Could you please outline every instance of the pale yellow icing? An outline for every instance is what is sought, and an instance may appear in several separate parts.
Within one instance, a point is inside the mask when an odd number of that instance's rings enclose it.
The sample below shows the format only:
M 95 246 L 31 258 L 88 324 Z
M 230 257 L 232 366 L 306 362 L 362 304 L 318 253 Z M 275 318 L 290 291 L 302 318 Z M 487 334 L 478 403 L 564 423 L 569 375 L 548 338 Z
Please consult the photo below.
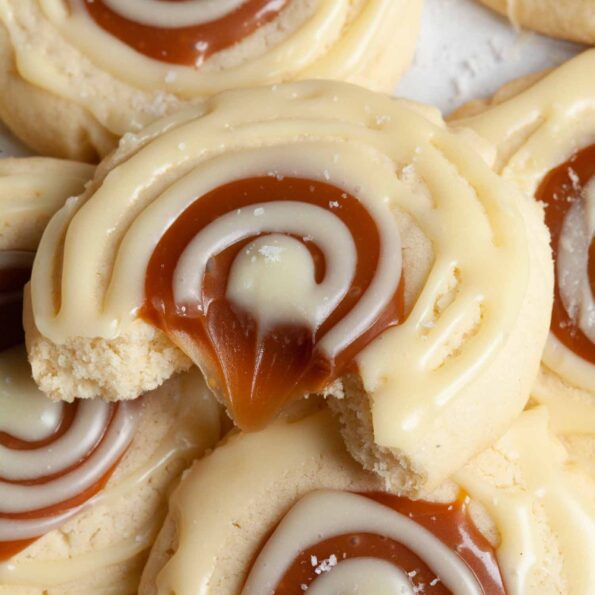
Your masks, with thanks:
M 460 120 L 455 124 L 473 129 L 496 146 L 498 150 L 497 168 L 503 176 L 514 181 L 528 194 L 533 196 L 545 175 L 577 151 L 595 142 L 595 82 L 591 74 L 595 66 L 595 50 L 588 50 L 555 70 L 521 93 L 475 116 Z M 576 355 L 561 343 L 550 333 L 543 358 L 545 366 L 572 386 L 577 386 L 590 392 L 595 392 L 595 367 Z M 538 384 L 537 393 L 542 391 Z
M 595 491 L 583 492 L 577 485 L 574 471 L 566 462 L 566 454 L 562 446 L 553 436 L 548 428 L 549 416 L 545 407 L 525 411 L 495 447 L 513 464 L 517 465 L 521 475 L 517 485 L 502 487 L 464 467 L 453 477 L 472 497 L 482 503 L 495 520 L 501 539 L 498 556 L 508 591 L 511 595 L 523 595 L 528 592 L 530 575 L 535 566 L 545 566 L 546 545 L 542 542 L 534 516 L 535 503 L 539 502 L 544 508 L 547 521 L 554 533 L 561 551 L 564 565 L 563 570 L 570 595 L 589 595 L 595 582 Z
M 381 215 L 387 210 L 407 213 L 431 241 L 435 255 L 433 266 L 407 320 L 356 356 L 365 387 L 372 395 L 375 439 L 379 445 L 408 448 L 430 432 L 462 393 L 473 390 L 473 383 L 501 353 L 517 322 L 528 289 L 529 255 L 527 236 L 517 206 L 520 199 L 511 186 L 501 184 L 472 150 L 442 126 L 424 117 L 410 104 L 339 83 L 308 82 L 256 90 L 225 93 L 194 110 L 183 112 L 147 129 L 130 154 L 131 138 L 125 140 L 120 164 L 110 171 L 91 197 L 69 203 L 49 224 L 33 269 L 32 298 L 35 322 L 42 334 L 58 344 L 73 336 L 114 338 L 125 332 L 143 303 L 145 270 L 155 245 L 169 225 L 196 197 L 233 180 L 262 174 L 299 176 L 325 181 L 353 193 Z
M 0 0 L 0 18 L 11 35 L 18 71 L 24 79 L 54 94 L 82 105 L 113 133 L 119 135 L 131 130 L 137 130 L 157 117 L 178 108 L 180 99 L 203 97 L 228 89 L 315 77 L 370 81 L 381 80 L 376 86 L 389 87 L 383 79 L 393 79 L 410 53 L 422 3 L 418 0 L 293 0 L 272 24 L 275 33 L 254 34 L 232 49 L 234 55 L 226 61 L 216 54 L 198 68 L 161 63 L 136 52 L 97 26 L 81 5 L 82 0 L 74 0 L 71 10 L 69 0 Z M 402 35 L 403 56 L 395 56 L 393 64 L 381 64 L 378 46 L 382 38 L 392 43 L 395 30 L 402 23 L 409 25 Z M 143 20 L 153 20 L 163 11 L 159 1 L 153 0 L 148 8 L 142 5 Z M 222 10 L 217 3 L 201 1 L 198 9 L 205 18 Z M 196 14 L 193 4 L 188 6 L 167 7 L 168 21 L 175 22 L 172 10 Z M 138 4 L 117 3 L 120 11 L 137 12 Z M 73 85 L 73 70 L 81 74 Z
M 229 573 L 227 554 L 234 555 L 233 540 L 248 541 L 253 549 L 241 555 L 248 565 L 263 545 L 244 591 L 252 594 L 255 585 L 266 585 L 259 593 L 266 592 L 298 552 L 332 533 L 366 529 L 385 535 L 392 523 L 389 518 L 378 520 L 372 510 L 360 515 L 352 508 L 347 515 L 336 492 L 323 491 L 321 497 L 314 490 L 338 489 L 336 473 L 347 478 L 357 474 L 366 482 L 364 471 L 353 469 L 347 464 L 336 425 L 325 410 L 293 423 L 279 422 L 258 433 L 236 436 L 215 453 L 212 463 L 208 458 L 190 470 L 170 501 L 170 514 L 177 524 L 173 554 L 157 576 L 155 592 L 182 595 L 198 592 L 205 595 L 230 592 L 218 566 L 223 564 Z M 565 584 L 564 594 L 588 595 L 595 579 L 595 485 L 568 462 L 565 451 L 549 429 L 547 409 L 541 407 L 524 412 L 500 441 L 456 474 L 454 480 L 471 496 L 471 506 L 483 505 L 496 527 L 496 554 L 507 590 L 512 595 L 540 595 L 545 592 L 558 593 L 554 585 Z M 280 517 L 260 521 L 259 507 L 272 500 Z M 249 567 L 237 568 L 232 564 L 233 582 L 249 574 Z M 378 490 L 375 480 L 369 476 L 367 487 L 341 488 L 359 491 Z M 562 564 L 561 569 L 550 567 L 553 551 L 558 551 Z M 432 568 L 433 550 L 426 543 L 423 558 Z M 270 492 L 276 488 L 287 501 L 278 502 Z M 247 537 L 245 531 L 255 532 L 254 540 Z M 442 555 L 445 564 L 450 557 Z
M 168 467 L 184 467 L 216 442 L 221 432 L 220 409 L 206 388 L 200 375 L 196 370 L 171 381 L 179 383 L 178 394 L 174 402 L 174 409 L 168 412 L 172 419 L 171 427 L 153 453 L 137 468 L 123 476 L 116 473 L 103 490 L 84 504 L 78 513 L 92 512 L 95 507 L 102 509 L 105 516 L 111 508 L 116 509 L 120 503 Z M 157 515 L 138 527 L 134 533 L 126 537 L 115 537 L 107 547 L 80 552 L 63 559 L 30 558 L 19 556 L 0 564 L 0 586 L 13 585 L 47 588 L 78 580 L 84 580 L 87 575 L 130 560 L 150 547 L 160 527 L 161 516 Z M 128 579 L 134 585 L 138 580 L 138 576 L 129 575 Z

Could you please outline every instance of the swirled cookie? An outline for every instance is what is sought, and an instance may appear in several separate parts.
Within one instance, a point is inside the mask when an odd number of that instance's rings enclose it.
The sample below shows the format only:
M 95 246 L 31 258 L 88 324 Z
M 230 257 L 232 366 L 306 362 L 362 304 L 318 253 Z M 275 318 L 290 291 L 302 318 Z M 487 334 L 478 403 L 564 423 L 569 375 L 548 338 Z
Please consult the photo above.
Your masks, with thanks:
M 93 176 L 93 167 L 82 163 L 30 157 L 17 159 L 13 158 L 0 159 L 0 329 L 0 350 L 22 342 L 23 332 L 21 321 L 22 313 L 22 288 L 29 278 L 34 253 L 44 228 L 50 218 L 64 203 L 68 197 L 82 193 L 85 183 Z
M 135 594 L 143 563 L 163 517 L 167 490 L 189 463 L 219 439 L 219 408 L 207 390 L 198 371 L 169 380 L 156 391 L 136 400 L 112 405 L 98 399 L 67 404 L 51 402 L 40 392 L 33 381 L 23 345 L 4 349 L 18 341 L 22 307 L 21 303 L 22 287 L 29 277 L 31 261 L 45 223 L 71 193 L 79 193 L 93 169 L 86 165 L 36 158 L 17 160 L 0 160 L 0 318 L 3 326 L 0 341 L 0 595 L 53 595 L 69 593 L 98 593 Z
M 553 318 L 540 372 L 533 394 L 537 401 L 550 407 L 556 430 L 565 435 L 578 451 L 586 453 L 594 460 L 595 444 L 595 305 L 591 283 L 595 280 L 593 253 L 595 198 L 595 89 L 589 74 L 595 66 L 595 51 L 590 50 L 551 72 L 538 74 L 509 84 L 490 101 L 476 102 L 459 110 L 455 115 L 457 125 L 469 127 L 498 147 L 497 169 L 505 177 L 514 181 L 546 206 L 546 223 L 551 231 L 555 260 L 555 284 Z
M 508 17 L 514 25 L 524 27 L 547 35 L 588 44 L 595 44 L 595 13 L 592 0 L 568 0 L 561 2 L 557 0 L 478 0 L 483 4 Z
M 136 593 L 144 562 L 164 516 L 168 491 L 191 461 L 213 445 L 219 438 L 220 418 L 219 409 L 197 371 L 172 379 L 155 391 L 135 401 L 113 404 L 98 399 L 70 404 L 52 402 L 40 393 L 31 379 L 24 349 L 17 347 L 0 353 L 0 594 L 54 595 L 97 592 L 130 595 Z
M 188 102 L 228 89 L 308 78 L 332 78 L 358 83 L 379 90 L 390 91 L 412 58 L 419 25 L 422 0 L 124 0 L 0 0 L 0 115 L 15 134 L 41 153 L 90 160 L 106 154 L 124 132 L 135 131 L 159 117 L 179 109 Z
M 111 400 L 132 398 L 195 362 L 240 428 L 260 429 L 288 403 L 308 393 L 325 392 L 341 398 L 331 401 L 343 420 L 348 446 L 358 459 L 408 491 L 441 480 L 501 434 L 526 403 L 547 332 L 551 302 L 551 259 L 540 207 L 494 175 L 472 148 L 445 127 L 437 112 L 342 83 L 308 82 L 263 89 L 228 92 L 147 128 L 140 136 L 129 137 L 105 164 L 84 196 L 62 209 L 48 226 L 32 271 L 31 309 L 26 312 L 27 341 L 35 379 L 54 400 L 100 395 Z
M 298 421 L 280 421 L 260 433 L 231 435 L 206 458 L 194 464 L 170 499 L 170 511 L 149 558 L 141 580 L 140 595 L 204 593 L 222 595 L 307 592 L 318 595 L 342 593 L 425 594 L 588 594 L 593 583 L 595 564 L 595 485 L 586 475 L 566 464 L 564 450 L 548 429 L 547 412 L 542 408 L 523 413 L 501 440 L 456 474 L 455 478 L 415 502 L 387 492 L 376 477 L 363 471 L 346 454 L 335 422 L 324 409 Z

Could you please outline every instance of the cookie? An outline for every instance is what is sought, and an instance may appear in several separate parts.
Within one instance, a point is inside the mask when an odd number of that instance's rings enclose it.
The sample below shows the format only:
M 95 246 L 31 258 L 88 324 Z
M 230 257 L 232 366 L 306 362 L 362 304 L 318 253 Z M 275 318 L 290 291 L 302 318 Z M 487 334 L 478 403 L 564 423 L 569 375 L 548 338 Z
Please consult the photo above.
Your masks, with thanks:
M 595 13 L 591 0 L 569 0 L 562 2 L 555 0 L 480 0 L 480 2 L 494 10 L 508 17 L 515 26 L 530 29 L 551 36 L 591 45 L 595 43 Z
M 22 316 L 22 288 L 29 278 L 34 253 L 44 228 L 51 216 L 63 205 L 67 198 L 82 193 L 85 184 L 93 175 L 93 168 L 87 164 L 44 158 L 0 158 L 0 329 L 0 350 L 19 343 L 23 341 Z
M 0 5 L 0 116 L 14 133 L 40 153 L 91 161 L 105 155 L 125 132 L 136 131 L 159 117 L 180 109 L 185 104 L 227 89 L 277 83 L 307 78 L 333 78 L 362 84 L 378 90 L 391 91 L 412 58 L 420 20 L 422 0 L 192 0 L 174 4 L 165 0 L 119 2 L 115 0 L 3 0 Z
M 15 347 L 0 354 L 0 595 L 42 595 L 91 593 L 136 594 L 141 570 L 165 514 L 168 492 L 190 462 L 214 444 L 220 436 L 219 409 L 197 372 L 174 378 L 158 389 L 133 402 L 109 404 L 99 399 L 76 404 L 53 403 L 40 393 L 31 379 L 24 349 Z
M 496 176 L 462 136 L 448 131 L 437 111 L 342 83 L 318 81 L 223 93 L 199 106 L 156 123 L 137 136 L 127 135 L 120 147 L 100 168 L 87 193 L 54 216 L 42 240 L 31 283 L 31 306 L 24 311 L 29 355 L 37 383 L 54 399 L 101 396 L 110 400 L 133 398 L 195 362 L 238 426 L 251 430 L 263 427 L 287 404 L 306 394 L 321 392 L 337 397 L 330 404 L 341 418 L 348 446 L 356 458 L 407 493 L 438 483 L 503 432 L 525 405 L 538 365 L 550 317 L 552 278 L 548 238 L 539 205 Z
M 497 150 L 496 168 L 504 177 L 513 181 L 546 206 L 546 222 L 550 229 L 555 260 L 555 284 L 553 317 L 540 372 L 533 392 L 535 400 L 549 406 L 556 413 L 551 416 L 559 432 L 587 437 L 595 434 L 595 363 L 594 323 L 588 316 L 594 303 L 589 283 L 593 277 L 591 256 L 589 249 L 593 232 L 591 225 L 593 194 L 593 166 L 595 127 L 595 84 L 591 83 L 589 74 L 595 66 L 595 51 L 589 50 L 553 71 L 540 73 L 508 85 L 493 99 L 464 106 L 455 114 L 457 126 L 468 127 L 495 145 Z
M 170 510 L 143 573 L 139 595 L 203 593 L 222 595 L 274 593 L 462 593 L 587 594 L 593 582 L 595 525 L 594 482 L 566 462 L 563 448 L 549 429 L 546 409 L 540 408 L 523 413 L 503 438 L 435 491 L 421 495 L 423 500 L 411 501 L 387 492 L 375 476 L 365 472 L 349 458 L 342 445 L 338 427 L 325 409 L 298 420 L 283 420 L 256 434 L 235 433 L 190 469 L 170 500 Z

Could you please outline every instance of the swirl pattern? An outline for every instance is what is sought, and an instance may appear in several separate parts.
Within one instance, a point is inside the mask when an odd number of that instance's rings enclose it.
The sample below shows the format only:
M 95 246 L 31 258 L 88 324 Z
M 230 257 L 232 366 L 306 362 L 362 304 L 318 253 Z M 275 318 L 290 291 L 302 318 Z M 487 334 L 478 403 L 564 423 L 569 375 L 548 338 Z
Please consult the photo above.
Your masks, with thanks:
M 535 296 L 547 294 L 548 276 L 535 273 L 549 257 L 540 211 L 493 175 L 471 148 L 446 129 L 433 112 L 341 83 L 310 82 L 225 94 L 153 125 L 139 136 L 128 136 L 87 195 L 66 206 L 49 224 L 33 267 L 32 306 L 36 328 L 29 344 L 35 379 L 56 398 L 68 398 L 71 361 L 90 375 L 77 389 L 77 396 L 101 394 L 111 399 L 133 398 L 194 361 L 240 422 L 260 407 L 257 417 L 266 422 L 287 400 L 308 392 L 328 389 L 339 375 L 357 373 L 370 399 L 375 444 L 410 452 L 431 452 L 419 443 L 451 444 L 456 416 L 470 406 L 488 419 L 495 436 L 526 401 L 532 372 L 539 361 L 539 340 L 545 340 L 549 305 Z M 88 356 L 98 363 L 115 348 L 127 364 L 108 379 L 84 363 Z M 490 436 L 468 428 L 451 461 L 453 468 Z M 48 367 L 49 358 L 64 361 L 64 383 L 55 383 L 56 369 Z M 270 402 L 285 376 L 288 388 L 278 403 Z M 492 396 L 491 374 L 502 388 Z
M 16 348 L 3 353 L 0 365 L 0 517 L 0 554 L 4 559 L 24 548 L 34 539 L 58 527 L 81 510 L 82 506 L 104 485 L 119 460 L 131 442 L 139 419 L 140 402 L 115 405 L 96 400 L 73 404 L 53 403 L 40 393 L 27 376 L 28 368 L 22 349 Z
M 483 561 L 478 553 L 485 544 L 480 542 L 474 556 L 470 543 L 477 536 L 461 523 L 454 506 L 433 505 L 434 530 L 448 521 L 449 513 L 460 534 L 467 534 L 470 542 L 465 545 L 445 543 L 430 530 L 417 523 L 414 512 L 398 513 L 399 499 L 384 496 L 384 501 L 392 502 L 396 510 L 367 496 L 334 491 L 317 491 L 304 496 L 286 515 L 263 547 L 252 568 L 241 595 L 254 595 L 268 591 L 280 595 L 297 591 L 296 579 L 302 589 L 322 595 L 337 593 L 358 593 L 370 581 L 375 588 L 386 587 L 386 594 L 453 593 L 464 595 L 481 595 L 487 593 L 504 593 L 493 552 L 485 551 Z M 323 558 L 319 552 L 327 550 L 334 552 Z M 382 537 L 376 548 L 372 536 Z M 486 582 L 478 580 L 476 571 Z

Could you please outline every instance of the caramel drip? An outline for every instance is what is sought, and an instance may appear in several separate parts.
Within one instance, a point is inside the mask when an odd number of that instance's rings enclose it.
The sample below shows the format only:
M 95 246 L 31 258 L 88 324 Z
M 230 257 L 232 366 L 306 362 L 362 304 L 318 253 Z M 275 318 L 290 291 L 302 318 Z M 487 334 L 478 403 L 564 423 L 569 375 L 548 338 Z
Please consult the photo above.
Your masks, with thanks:
M 147 271 L 145 286 L 146 300 L 141 312 L 143 318 L 164 331 L 186 351 L 190 341 L 194 359 L 198 357 L 212 388 L 225 398 L 237 424 L 244 430 L 255 430 L 264 426 L 287 403 L 306 394 L 319 391 L 348 370 L 356 354 L 386 329 L 397 324 L 403 317 L 403 283 L 373 325 L 331 361 L 316 349 L 316 343 L 354 307 L 373 279 L 381 253 L 380 238 L 373 219 L 361 203 L 353 196 L 327 183 L 297 178 L 258 177 L 236 181 L 220 187 L 201 197 L 185 210 L 162 237 L 151 258 Z M 182 312 L 173 295 L 173 276 L 179 259 L 193 238 L 210 223 L 223 215 L 253 204 L 272 203 L 276 201 L 288 201 L 306 203 L 328 209 L 330 203 L 340 205 L 333 212 L 349 229 L 357 250 L 357 262 L 351 287 L 336 309 L 316 331 L 297 325 L 276 325 L 263 334 L 251 313 L 240 309 L 225 297 L 231 266 L 246 242 L 239 242 L 213 257 L 207 266 L 202 289 L 205 311 L 192 307 Z M 324 257 L 306 238 L 299 238 L 309 249 L 315 263 L 317 283 L 325 273 Z
M 24 338 L 24 332 L 22 326 L 22 289 L 29 280 L 31 272 L 30 266 L 24 267 L 16 266 L 0 270 L 0 327 L 2 331 L 0 334 L 0 351 L 23 342 Z
M 535 195 L 537 199 L 545 203 L 545 221 L 550 231 L 553 253 L 556 260 L 559 246 L 561 232 L 565 217 L 572 206 L 576 201 L 581 200 L 581 191 L 589 182 L 595 174 L 595 145 L 591 145 L 573 155 L 569 160 L 550 171 L 544 178 Z M 585 335 L 569 315 L 563 305 L 556 275 L 556 281 L 551 326 L 551 330 L 559 341 L 576 354 L 591 363 L 595 363 L 595 346 Z M 589 275 L 591 286 L 595 284 L 595 262 L 593 258 L 593 244 L 589 251 Z
M 136 51 L 152 59 L 171 64 L 189 66 L 199 66 L 212 55 L 232 46 L 241 41 L 275 18 L 288 5 L 290 0 L 248 0 L 236 10 L 216 20 L 201 24 L 174 28 L 160 28 L 132 21 L 116 13 L 101 0 L 85 0 L 86 9 L 97 25 Z M 185 0 L 161 0 L 169 2 L 182 2 Z
M 293 561 L 274 591 L 274 595 L 299 595 L 321 575 L 318 563 L 335 557 L 338 563 L 351 558 L 367 557 L 384 560 L 393 564 L 407 573 L 416 593 L 426 593 L 434 595 L 446 595 L 450 593 L 426 562 L 408 548 L 385 536 L 366 533 L 342 535 L 325 540 L 302 552 Z M 410 518 L 427 529 L 457 553 L 472 570 L 486 595 L 501 595 L 506 593 L 494 550 L 472 522 L 468 510 L 468 498 L 463 494 L 452 504 L 440 504 L 423 501 L 414 501 L 384 493 L 369 493 L 364 495 Z

